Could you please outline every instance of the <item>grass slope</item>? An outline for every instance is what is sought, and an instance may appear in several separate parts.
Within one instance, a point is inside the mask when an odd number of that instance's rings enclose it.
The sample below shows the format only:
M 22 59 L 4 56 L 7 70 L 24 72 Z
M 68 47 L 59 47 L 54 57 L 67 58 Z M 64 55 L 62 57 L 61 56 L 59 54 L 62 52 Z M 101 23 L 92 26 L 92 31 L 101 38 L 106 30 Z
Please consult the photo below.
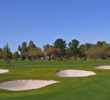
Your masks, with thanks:
M 8 65 L 4 65 L 1 60 L 0 63 L 0 68 L 3 69 L 8 69 L 10 70 L 8 73 L 0 74 L 0 82 L 11 80 L 24 79 L 35 79 L 50 80 L 54 80 L 61 81 L 60 83 L 54 84 L 44 87 L 40 89 L 31 90 L 25 91 L 19 91 L 17 92 L 5 90 L 0 89 L 0 100 L 74 100 L 109 100 L 110 96 L 109 94 L 110 92 L 110 70 L 95 69 L 93 68 L 94 66 L 105 65 L 110 65 L 110 60 L 102 61 L 67 61 L 63 62 L 47 61 L 40 61 L 36 62 L 32 61 L 22 61 L 18 60 L 20 61 L 10 61 L 12 62 Z M 97 75 L 93 76 L 86 77 L 68 78 L 60 78 L 54 75 L 55 72 L 63 69 L 77 69 L 90 70 L 96 72 Z

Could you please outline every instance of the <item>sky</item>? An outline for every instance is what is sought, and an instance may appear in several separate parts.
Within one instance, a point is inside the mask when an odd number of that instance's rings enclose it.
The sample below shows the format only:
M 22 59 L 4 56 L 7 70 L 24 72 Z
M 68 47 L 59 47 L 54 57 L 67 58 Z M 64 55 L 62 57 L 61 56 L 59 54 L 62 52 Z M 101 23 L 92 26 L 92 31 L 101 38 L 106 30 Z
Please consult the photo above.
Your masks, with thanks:
M 2 48 L 8 43 L 9 47 L 11 50 L 11 52 L 14 52 L 18 50 L 18 45 L 21 45 L 23 41 L 27 42 L 27 46 L 29 43 L 29 41 L 33 41 L 36 45 L 36 46 L 41 48 L 42 50 L 44 45 L 48 44 L 52 45 L 56 41 L 55 40 L 60 38 L 66 41 L 67 44 L 73 40 L 73 39 L 77 39 L 80 43 L 81 44 L 90 43 L 94 43 L 94 44 L 98 41 L 105 41 L 110 44 L 110 0 L 0 0 L 0 48 Z

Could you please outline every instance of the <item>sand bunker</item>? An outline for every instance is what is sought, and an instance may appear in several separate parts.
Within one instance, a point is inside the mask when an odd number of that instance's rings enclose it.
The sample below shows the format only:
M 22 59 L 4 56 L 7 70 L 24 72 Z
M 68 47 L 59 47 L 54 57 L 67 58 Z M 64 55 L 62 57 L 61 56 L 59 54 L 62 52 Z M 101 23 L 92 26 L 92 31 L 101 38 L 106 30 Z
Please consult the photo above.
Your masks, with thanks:
M 5 73 L 9 71 L 9 70 L 4 69 L 0 69 L 0 74 L 3 73 Z
M 57 75 L 59 77 L 81 77 L 93 75 L 97 75 L 95 73 L 91 71 L 77 70 L 62 70 L 60 71 L 55 73 L 55 75 Z
M 9 81 L 1 83 L 0 84 L 0 89 L 3 89 L 15 91 L 27 90 L 36 89 L 49 85 L 54 83 L 58 83 L 58 81 L 50 80 L 49 81 L 45 80 L 16 80 L 12 81 Z
M 110 65 L 103 65 L 105 66 L 99 66 L 93 68 L 100 69 L 110 69 Z

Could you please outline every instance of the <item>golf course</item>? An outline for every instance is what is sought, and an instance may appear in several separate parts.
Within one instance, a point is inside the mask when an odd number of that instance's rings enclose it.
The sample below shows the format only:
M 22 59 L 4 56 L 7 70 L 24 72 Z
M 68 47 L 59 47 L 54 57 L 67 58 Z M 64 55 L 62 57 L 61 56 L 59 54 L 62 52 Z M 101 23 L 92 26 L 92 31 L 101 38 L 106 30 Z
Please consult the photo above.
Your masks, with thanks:
M 110 69 L 95 69 L 94 67 L 105 65 L 110 65 L 110 60 L 98 60 L 96 61 L 92 60 L 88 61 L 84 60 L 77 61 L 71 60 L 73 61 L 59 61 L 61 62 L 55 61 L 41 60 L 35 61 L 31 61 L 27 60 L 23 61 L 21 59 L 17 60 L 19 61 L 11 60 L 9 64 L 4 64 L 2 60 L 0 60 L 0 69 L 9 70 L 8 72 L 4 73 L 0 73 L 0 84 L 2 84 L 4 82 L 18 80 L 43 80 L 52 81 L 50 80 L 59 81 L 56 83 L 52 84 L 36 89 L 25 90 L 15 91 L 3 89 L 0 89 L 0 100 L 108 100 L 110 97 L 109 93 L 110 91 Z M 59 77 L 54 74 L 57 72 L 63 70 L 68 70 L 66 69 L 77 70 L 83 70 L 88 71 L 92 71 L 97 75 L 93 75 L 81 77 Z

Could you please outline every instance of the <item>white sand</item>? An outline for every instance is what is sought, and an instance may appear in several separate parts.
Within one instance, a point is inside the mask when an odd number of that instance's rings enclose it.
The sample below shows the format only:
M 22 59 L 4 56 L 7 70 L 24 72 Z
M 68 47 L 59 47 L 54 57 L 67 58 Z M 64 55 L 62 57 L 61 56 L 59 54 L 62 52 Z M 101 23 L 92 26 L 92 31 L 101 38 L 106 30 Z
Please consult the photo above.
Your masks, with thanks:
M 97 75 L 95 73 L 91 71 L 79 70 L 73 70 L 69 69 L 71 70 L 62 70 L 58 72 L 55 73 L 55 75 L 57 75 L 59 77 L 81 77 L 93 75 Z
M 3 73 L 5 73 L 9 71 L 10 70 L 4 69 L 0 69 L 0 74 Z
M 110 65 L 103 65 L 105 66 L 99 66 L 93 68 L 100 69 L 110 69 Z
M 55 83 L 58 83 L 58 81 L 50 80 L 49 81 L 45 80 L 15 80 L 13 81 L 9 81 L 1 83 L 0 84 L 0 89 L 3 89 L 15 91 L 27 90 L 36 89 L 47 86 L 48 85 Z

